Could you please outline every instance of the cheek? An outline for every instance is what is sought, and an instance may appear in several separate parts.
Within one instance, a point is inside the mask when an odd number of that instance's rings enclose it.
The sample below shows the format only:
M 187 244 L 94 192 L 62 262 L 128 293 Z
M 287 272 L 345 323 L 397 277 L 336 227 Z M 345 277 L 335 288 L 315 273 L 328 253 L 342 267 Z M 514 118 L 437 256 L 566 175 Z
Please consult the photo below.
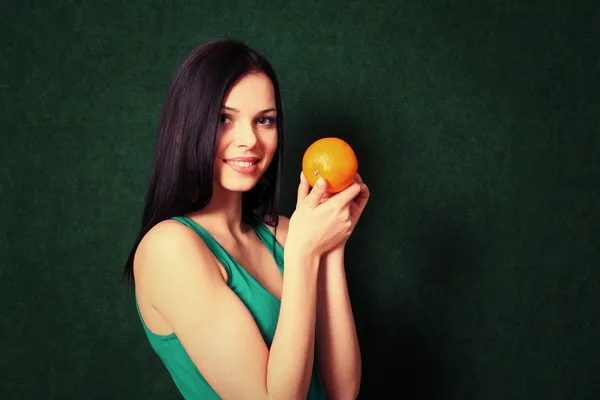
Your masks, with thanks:
M 272 157 L 275 152 L 277 148 L 278 142 L 278 137 L 276 132 L 273 137 L 270 137 L 266 140 L 264 144 L 264 148 L 267 150 L 271 157 Z
M 222 137 L 223 136 L 220 132 L 217 136 L 214 151 L 215 162 L 216 161 L 222 160 L 225 153 L 225 151 L 226 147 L 225 142 Z

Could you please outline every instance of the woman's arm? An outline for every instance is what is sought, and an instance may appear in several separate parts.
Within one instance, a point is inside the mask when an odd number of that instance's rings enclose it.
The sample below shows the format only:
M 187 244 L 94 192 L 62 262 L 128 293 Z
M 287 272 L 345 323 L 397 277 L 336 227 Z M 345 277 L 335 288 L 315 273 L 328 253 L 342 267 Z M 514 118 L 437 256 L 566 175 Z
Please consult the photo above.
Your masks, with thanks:
M 316 346 L 317 361 L 326 391 L 328 399 L 355 399 L 358 395 L 361 378 L 361 370 L 362 366 L 359 345 L 346 282 L 344 263 L 344 247 L 343 246 L 321 256 L 317 290 Z M 289 223 L 289 218 L 280 215 L 276 237 L 281 246 L 285 248 Z
M 298 399 L 305 399 L 309 390 L 315 351 L 315 335 L 317 292 L 319 261 L 319 255 L 298 251 L 289 250 L 285 254 L 285 271 L 283 279 L 282 299 L 277 327 L 271 347 L 268 367 L 267 384 L 270 393 L 277 393 L 277 398 Z
M 356 399 L 359 392 L 361 377 L 361 357 L 358 339 L 346 281 L 344 262 L 344 246 L 323 255 L 319 273 L 316 335 L 317 359 L 320 371 L 327 393 L 327 398 L 343 400 Z
M 334 399 L 356 399 L 359 392 L 362 370 L 361 356 L 354 319 L 347 286 L 344 262 L 345 240 L 333 249 L 322 256 L 318 286 L 317 325 L 316 339 L 317 359 L 328 397 Z M 350 204 L 350 212 L 354 227 L 358 221 L 370 197 L 369 189 L 364 183 L 361 176 L 357 174 L 354 181 L 360 185 L 360 191 Z M 325 196 L 320 202 L 329 201 L 329 196 Z
M 243 303 L 226 284 L 210 251 L 201 239 L 186 227 L 174 221 L 165 221 L 153 229 L 140 244 L 135 261 L 136 284 L 143 285 L 143 290 L 150 295 L 154 307 L 168 322 L 199 370 L 214 390 L 224 399 L 306 399 L 312 371 L 319 257 L 296 248 L 287 254 L 279 320 L 270 352 L 267 348 L 253 318 Z

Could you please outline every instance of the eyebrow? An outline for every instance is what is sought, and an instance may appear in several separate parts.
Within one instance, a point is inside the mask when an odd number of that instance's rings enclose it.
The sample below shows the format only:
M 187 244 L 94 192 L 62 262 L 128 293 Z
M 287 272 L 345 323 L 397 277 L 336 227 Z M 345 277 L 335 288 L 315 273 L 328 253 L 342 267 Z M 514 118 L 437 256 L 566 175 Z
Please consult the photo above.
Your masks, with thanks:
M 275 111 L 276 113 L 277 109 L 275 108 L 270 108 L 263 110 L 258 113 L 260 114 Z M 238 112 L 239 114 L 239 110 L 231 107 L 225 106 L 222 107 L 222 108 L 233 112 Z

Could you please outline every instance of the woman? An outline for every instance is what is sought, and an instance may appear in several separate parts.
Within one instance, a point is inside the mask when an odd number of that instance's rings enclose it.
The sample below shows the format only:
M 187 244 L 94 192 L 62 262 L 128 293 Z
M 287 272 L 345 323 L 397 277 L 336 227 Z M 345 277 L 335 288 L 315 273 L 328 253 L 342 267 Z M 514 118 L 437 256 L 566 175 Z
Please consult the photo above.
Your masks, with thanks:
M 354 399 L 358 394 L 361 372 L 360 353 L 344 273 L 343 258 L 344 246 L 367 202 L 369 191 L 357 174 L 356 182 L 343 192 L 328 197 L 325 180 L 311 189 L 301 173 L 296 210 L 289 219 L 276 213 L 283 151 L 283 114 L 278 82 L 271 66 L 261 55 L 239 42 L 229 39 L 218 39 L 202 44 L 186 56 L 174 75 L 162 113 L 141 229 L 124 270 L 135 289 L 137 310 L 149 342 L 166 367 L 185 399 Z

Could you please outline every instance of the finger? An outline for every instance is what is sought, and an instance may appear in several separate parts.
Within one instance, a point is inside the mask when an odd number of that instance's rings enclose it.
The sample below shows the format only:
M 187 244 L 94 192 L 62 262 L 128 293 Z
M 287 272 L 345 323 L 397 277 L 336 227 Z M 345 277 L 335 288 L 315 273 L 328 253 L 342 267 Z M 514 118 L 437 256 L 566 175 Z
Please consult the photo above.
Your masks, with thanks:
M 300 174 L 300 181 L 298 189 L 297 200 L 297 206 L 308 196 L 311 190 L 311 188 L 302 171 Z
M 364 209 L 367 203 L 370 196 L 370 191 L 367 185 L 361 182 L 360 187 L 360 191 L 358 195 L 354 198 L 354 202 L 357 206 L 361 213 Z
M 369 198 L 370 194 L 368 187 L 363 183 L 361 186 L 361 191 L 356 197 L 350 204 L 351 214 L 351 218 L 354 224 L 356 224 L 360 218 L 365 208 Z
M 321 204 L 325 202 L 333 196 L 329 193 L 327 192 L 322 195 L 319 205 L 320 204 Z
M 359 176 L 361 175 L 357 173 L 356 175 L 356 179 L 355 177 L 357 183 L 362 184 L 363 182 L 363 180 L 361 176 Z
M 342 207 L 346 205 L 356 197 L 360 193 L 361 189 L 361 185 L 355 182 L 344 190 L 338 193 L 330 199 L 329 203 L 334 203 L 333 206 L 336 207 Z
M 321 202 L 322 197 L 326 194 L 327 190 L 328 183 L 325 179 L 321 177 L 316 183 L 314 187 L 311 189 L 309 194 L 304 198 L 304 202 L 311 207 L 317 207 Z

